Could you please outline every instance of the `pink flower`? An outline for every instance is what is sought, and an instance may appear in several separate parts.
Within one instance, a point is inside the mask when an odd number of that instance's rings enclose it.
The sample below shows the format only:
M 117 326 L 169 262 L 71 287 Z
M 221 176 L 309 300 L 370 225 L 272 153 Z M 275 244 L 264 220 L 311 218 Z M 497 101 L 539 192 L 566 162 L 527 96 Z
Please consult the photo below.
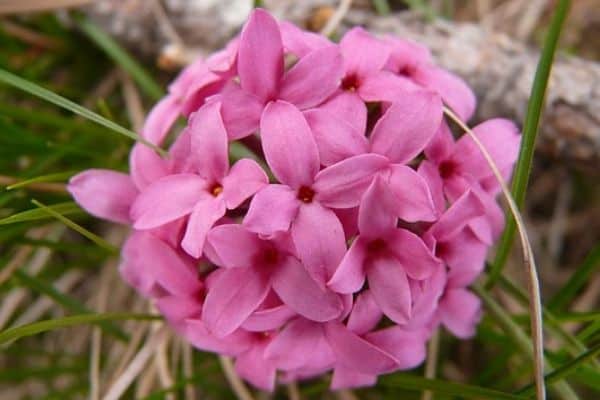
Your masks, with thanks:
M 148 229 L 155 228 L 184 216 L 189 216 L 186 230 L 182 242 L 182 247 L 191 255 L 197 258 L 201 255 L 206 234 L 216 221 L 225 215 L 226 210 L 235 208 L 267 183 L 266 175 L 255 161 L 244 158 L 229 168 L 227 133 L 220 115 L 220 102 L 206 104 L 193 116 L 190 126 L 191 144 L 190 162 L 196 173 L 182 173 L 165 176 L 150 185 L 142 191 L 133 204 L 131 214 L 136 229 Z

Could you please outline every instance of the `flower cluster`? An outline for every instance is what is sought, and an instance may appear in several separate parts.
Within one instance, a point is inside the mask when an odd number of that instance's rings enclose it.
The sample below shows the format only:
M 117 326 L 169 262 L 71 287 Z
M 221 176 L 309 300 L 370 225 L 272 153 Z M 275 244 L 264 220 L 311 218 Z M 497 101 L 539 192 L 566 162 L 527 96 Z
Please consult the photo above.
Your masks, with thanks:
M 169 145 L 169 157 L 162 158 L 139 142 L 130 153 L 130 175 L 106 170 L 88 170 L 74 177 L 68 186 L 72 195 L 90 214 L 133 227 L 122 253 L 121 272 L 125 280 L 153 302 L 177 332 L 198 348 L 234 357 L 237 373 L 255 386 L 272 391 L 278 372 L 280 382 L 308 378 L 333 370 L 332 389 L 374 384 L 378 375 L 419 365 L 424 360 L 426 341 L 441 324 L 461 339 L 473 335 L 480 311 L 479 301 L 467 288 L 482 270 L 487 250 L 503 228 L 503 214 L 496 201 L 499 185 L 481 153 L 469 135 L 455 139 L 444 117 L 444 104 L 466 121 L 474 114 L 475 95 L 460 79 L 433 64 L 428 50 L 416 44 L 393 37 L 376 38 L 359 27 L 346 32 L 339 44 L 271 17 L 266 11 L 255 9 L 242 31 L 225 49 L 186 68 L 169 88 L 169 93 L 152 110 L 140 135 L 156 145 Z M 473 128 L 507 180 L 510 176 L 521 138 L 516 127 L 507 120 L 493 119 Z M 177 135 L 168 134 L 182 116 L 188 122 Z

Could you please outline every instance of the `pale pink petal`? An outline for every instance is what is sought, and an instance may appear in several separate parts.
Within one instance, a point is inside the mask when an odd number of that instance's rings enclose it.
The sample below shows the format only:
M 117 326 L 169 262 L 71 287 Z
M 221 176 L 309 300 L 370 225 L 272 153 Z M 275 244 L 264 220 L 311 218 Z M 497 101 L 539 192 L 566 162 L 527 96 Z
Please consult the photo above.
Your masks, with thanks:
M 389 166 L 389 162 L 387 158 L 376 154 L 361 154 L 344 160 L 330 166 L 322 170 L 317 174 L 313 188 L 316 193 L 316 198 L 320 203 L 332 208 L 350 208 L 358 206 L 361 198 L 376 174 Z
M 207 234 L 216 222 L 226 214 L 226 206 L 222 199 L 209 196 L 197 202 L 192 211 L 189 217 L 185 233 L 180 246 L 190 255 L 195 258 L 199 258 L 202 254 Z
M 177 96 L 173 95 L 167 95 L 154 106 L 148 115 L 144 123 L 142 130 L 142 137 L 150 141 L 151 143 L 160 145 L 179 116 L 181 111 Z
M 315 109 L 304 112 L 304 114 L 315 138 L 319 151 L 321 164 L 328 166 L 352 156 L 367 153 L 369 149 L 369 144 L 368 140 L 361 131 L 356 130 L 352 125 L 342 118 L 323 109 Z
M 390 50 L 386 44 L 363 29 L 364 28 L 356 27 L 346 33 L 340 42 L 340 48 L 344 57 L 344 66 L 347 74 L 354 74 L 360 78 L 365 77 L 382 69 L 386 63 L 390 54 Z
M 256 233 L 251 232 L 241 225 L 237 224 L 226 224 L 213 227 L 209 232 L 207 236 L 207 240 L 214 250 L 220 262 L 219 266 L 227 268 L 249 267 L 253 265 L 255 256 L 263 246 L 263 242 Z
M 323 287 L 330 278 L 346 252 L 346 242 L 342 225 L 333 211 L 325 208 L 319 204 L 314 202 L 309 204 L 302 204 L 295 219 L 292 224 L 291 233 L 298 255 L 311 277 Z
M 258 388 L 267 391 L 272 392 L 275 387 L 276 372 L 275 367 L 272 363 L 264 358 L 265 348 L 268 342 L 264 340 L 257 343 L 248 350 L 236 358 L 235 365 L 235 370 L 239 376 L 246 380 Z
M 377 375 L 373 374 L 366 374 L 358 372 L 356 370 L 342 366 L 336 366 L 333 372 L 330 388 L 332 390 L 349 389 L 354 388 L 367 387 L 375 385 L 377 381 Z
M 478 297 L 466 289 L 459 288 L 457 289 L 450 289 L 445 293 L 440 305 L 440 311 L 443 324 L 456 336 L 463 339 L 469 338 L 475 335 L 476 326 L 481 317 L 481 302 Z
M 310 363 L 316 352 L 322 339 L 324 335 L 321 325 L 303 318 L 296 318 L 285 326 L 266 348 L 265 357 L 272 361 L 279 369 L 290 370 L 305 367 Z
M 242 30 L 240 38 L 237 64 L 242 88 L 263 100 L 268 100 L 277 93 L 278 85 L 283 73 L 283 45 L 277 21 L 267 12 L 261 9 L 256 9 L 252 13 L 248 21 Z
M 137 142 L 130 153 L 129 158 L 130 172 L 131 178 L 139 190 L 142 190 L 159 179 L 169 174 L 169 170 L 167 161 L 163 159 L 152 149 L 145 145 Z
M 222 180 L 223 190 L 222 194 L 228 209 L 235 209 L 246 200 L 268 184 L 268 177 L 261 167 L 254 160 L 248 159 L 241 159 L 234 164 L 231 168 L 228 175 Z
M 370 261 L 367 271 L 367 277 L 372 295 L 384 314 L 393 321 L 399 324 L 404 324 L 411 318 L 411 298 L 410 289 L 407 276 L 403 266 L 393 257 L 377 257 Z
M 436 213 L 440 214 L 444 212 L 446 208 L 446 201 L 444 195 L 444 183 L 439 173 L 438 168 L 433 162 L 424 159 L 419 165 L 417 172 L 425 181 L 430 190 L 432 200 L 435 206 Z
M 426 342 L 427 338 L 426 333 L 422 330 L 417 330 L 411 331 L 402 329 L 402 327 L 396 326 L 367 334 L 364 338 L 374 345 L 393 356 L 397 362 L 396 368 L 403 369 L 411 369 L 416 367 L 424 361 L 426 354 Z
M 295 189 L 304 185 L 309 186 L 313 183 L 314 178 L 319 170 L 320 165 L 318 149 L 309 126 L 300 110 L 293 105 L 283 101 L 276 101 L 268 104 L 261 120 L 261 136 L 265 157 L 274 174 L 279 181 Z
M 325 329 L 326 335 L 331 346 L 337 358 L 338 364 L 364 374 L 379 374 L 393 369 L 396 363 L 393 357 L 386 352 L 368 342 L 350 331 L 339 322 L 325 324 Z
M 224 88 L 220 95 L 215 97 L 222 102 L 222 114 L 224 123 L 230 140 L 236 140 L 247 136 L 257 131 L 264 106 L 264 101 L 245 91 L 235 84 L 230 84 Z
M 170 175 L 160 179 L 143 190 L 138 196 L 133 204 L 130 212 L 131 218 L 135 221 L 134 228 L 139 229 L 148 229 L 156 227 L 179 218 L 190 213 L 198 201 L 208 195 L 205 191 L 206 185 L 206 181 L 197 175 L 187 174 L 179 174 L 175 175 Z
M 342 60 L 341 54 L 337 46 L 333 45 L 315 50 L 300 59 L 286 74 L 281 84 L 281 88 L 279 94 L 279 98 L 295 105 L 300 109 L 304 109 L 315 106 L 321 103 L 337 89 L 343 73 Z
M 373 152 L 387 156 L 394 163 L 406 163 L 412 159 L 420 153 L 438 130 L 441 122 L 443 113 L 442 106 L 439 96 L 431 92 L 421 90 L 409 93 L 397 99 L 375 125 L 371 138 Z
M 300 29 L 295 25 L 287 21 L 281 21 L 279 24 L 283 45 L 286 51 L 291 53 L 298 57 L 303 57 L 312 51 L 333 44 L 327 38 L 321 35 Z
M 251 331 L 262 332 L 278 329 L 282 327 L 289 320 L 298 315 L 292 309 L 284 304 L 278 306 L 262 310 L 258 310 L 251 314 L 242 325 L 243 329 Z
M 397 217 L 392 211 L 394 200 L 390 195 L 386 184 L 380 176 L 377 176 L 364 194 L 359 208 L 358 223 L 361 236 L 366 239 L 379 239 L 385 235 L 396 227 Z
M 285 304 L 301 315 L 311 320 L 322 322 L 331 320 L 336 318 L 341 314 L 343 307 L 340 297 L 332 291 L 322 288 L 310 277 L 301 263 L 293 257 L 288 257 L 277 266 L 273 274 L 273 289 Z
M 388 71 L 380 71 L 369 76 L 363 81 L 358 89 L 359 96 L 366 102 L 394 102 L 406 95 L 419 89 L 420 87 L 407 78 L 400 76 Z
M 370 290 L 365 290 L 358 295 L 356 299 L 351 313 L 347 323 L 348 329 L 357 334 L 362 335 L 374 329 L 377 325 L 383 316 L 381 310 L 375 301 Z
M 138 192 L 131 179 L 128 175 L 114 171 L 97 169 L 90 169 L 76 175 L 71 178 L 67 187 L 68 190 L 78 204 L 91 214 L 97 217 L 120 223 L 130 223 L 129 210 L 136 197 Z
M 235 330 L 247 319 L 249 315 L 257 309 L 269 292 L 270 280 L 266 273 L 253 268 L 234 268 L 223 270 L 209 288 L 203 308 L 202 319 L 211 333 L 219 337 L 227 336 Z
M 288 231 L 292 220 L 296 217 L 300 202 L 297 198 L 296 192 L 284 185 L 270 184 L 256 193 L 252 200 L 248 211 L 243 222 L 246 227 L 251 231 L 265 235 L 271 235 L 277 232 Z
M 453 203 L 450 207 L 440 218 L 436 223 L 432 225 L 428 232 L 439 241 L 443 241 L 447 240 L 464 228 L 470 221 L 484 213 L 485 209 L 480 199 L 472 191 L 468 191 L 461 196 L 457 201 Z
M 339 293 L 354 293 L 361 289 L 365 280 L 365 276 L 364 265 L 366 257 L 366 242 L 359 237 L 355 240 L 337 268 L 333 276 L 327 284 L 333 290 Z
M 446 104 L 464 121 L 468 121 L 473 114 L 476 104 L 476 100 L 475 95 L 469 86 L 460 78 L 444 69 L 429 65 L 421 65 L 411 74 L 411 78 L 423 86 L 440 94 Z
M 363 100 L 354 93 L 345 91 L 340 91 L 318 107 L 320 109 L 327 111 L 350 124 L 357 132 L 365 132 L 367 120 L 367 109 Z
M 420 237 L 410 231 L 403 229 L 395 229 L 391 234 L 389 245 L 398 260 L 411 278 L 419 280 L 427 278 L 437 269 L 442 267 L 440 260 L 436 258 Z
M 426 181 L 415 171 L 411 168 L 403 165 L 396 164 L 391 166 L 391 173 L 389 179 L 389 186 L 395 197 L 394 207 L 396 215 L 405 221 L 409 222 L 424 221 L 434 221 L 438 216 L 433 200 L 431 191 Z

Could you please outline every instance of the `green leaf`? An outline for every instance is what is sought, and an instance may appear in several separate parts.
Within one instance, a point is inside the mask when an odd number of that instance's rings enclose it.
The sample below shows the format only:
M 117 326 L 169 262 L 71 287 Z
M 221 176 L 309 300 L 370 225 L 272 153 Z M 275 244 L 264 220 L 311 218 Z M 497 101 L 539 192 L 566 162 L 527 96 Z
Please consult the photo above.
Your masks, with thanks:
M 36 208 L 17 213 L 4 218 L 0 219 L 0 225 L 12 224 L 21 222 L 48 219 L 54 217 L 47 210 Z M 45 207 L 51 210 L 57 214 L 62 215 L 68 215 L 82 213 L 84 212 L 77 205 L 77 204 L 73 202 L 64 202 Z
M 535 144 L 541 115 L 544 104 L 546 90 L 552 65 L 560 34 L 570 6 L 570 0 L 560 0 L 558 4 L 545 40 L 540 60 L 537 67 L 525 118 L 520 152 L 514 174 L 512 186 L 512 195 L 517 205 L 521 208 L 524 202 L 535 148 Z M 507 259 L 513 243 L 516 230 L 516 224 L 514 219 L 510 214 L 507 219 L 507 224 L 500 242 L 487 284 L 488 289 L 499 278 Z
M 482 387 L 447 381 L 436 379 L 430 379 L 418 376 L 401 373 L 398 373 L 381 378 L 380 385 L 396 388 L 419 391 L 428 390 L 438 394 L 454 396 L 471 399 L 513 400 L 526 399 L 527 397 L 507 393 Z
M 129 313 L 107 313 L 103 314 L 87 314 L 70 316 L 62 318 L 46 320 L 24 325 L 18 327 L 10 328 L 0 332 L 0 344 L 16 341 L 24 337 L 30 336 L 45 332 L 67 327 L 89 324 L 97 324 L 101 322 L 127 320 L 158 320 L 163 319 L 159 316 L 145 314 Z
M 9 72 L 0 68 L 0 81 L 24 91 L 88 119 L 96 123 L 142 143 L 153 149 L 162 155 L 167 153 L 155 145 L 149 142 L 130 130 L 123 127 L 59 95 Z
M 165 94 L 161 88 L 143 68 L 120 46 L 107 34 L 94 24 L 88 20 L 83 18 L 76 18 L 79 26 L 85 34 L 101 48 L 120 66 L 131 75 L 131 76 L 138 84 L 143 91 L 154 100 L 158 100 Z

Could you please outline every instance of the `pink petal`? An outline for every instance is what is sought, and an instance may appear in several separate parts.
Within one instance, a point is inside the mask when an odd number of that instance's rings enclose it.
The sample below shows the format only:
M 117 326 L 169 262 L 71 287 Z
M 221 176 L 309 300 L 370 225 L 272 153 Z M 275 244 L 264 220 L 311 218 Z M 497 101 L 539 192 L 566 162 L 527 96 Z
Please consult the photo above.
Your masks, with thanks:
M 392 356 L 353 333 L 340 323 L 327 323 L 325 327 L 326 336 L 337 358 L 339 365 L 364 374 L 379 374 L 393 369 L 396 363 Z
M 225 337 L 237 329 L 262 302 L 269 292 L 269 278 L 265 273 L 253 268 L 235 268 L 223 270 L 212 284 L 208 291 L 203 308 L 202 318 L 208 329 L 218 337 Z
M 342 312 L 343 306 L 339 296 L 327 289 L 322 288 L 310 277 L 301 263 L 293 257 L 287 257 L 282 263 L 278 265 L 273 275 L 273 288 L 277 294 L 285 304 L 301 315 L 311 320 L 322 322 L 331 320 L 337 318 Z
M 389 165 L 389 161 L 385 157 L 375 154 L 361 154 L 344 160 L 330 166 L 322 170 L 317 174 L 313 188 L 316 193 L 316 199 L 321 203 L 330 208 L 350 208 L 358 206 L 362 195 L 369 186 L 374 176 Z
M 268 184 L 268 177 L 261 167 L 254 161 L 250 159 L 241 159 L 234 164 L 231 168 L 228 175 L 222 180 L 223 190 L 223 197 L 228 209 L 235 209 L 246 200 Z
M 356 388 L 374 386 L 377 381 L 377 375 L 373 374 L 364 374 L 343 366 L 337 366 L 334 370 L 330 386 L 330 390 L 335 390 Z
M 224 338 L 218 338 L 209 332 L 202 320 L 194 319 L 188 319 L 185 323 L 185 329 L 183 335 L 192 345 L 201 350 L 213 352 L 228 356 L 236 356 L 250 349 L 255 343 L 255 338 L 254 334 L 239 330 L 235 331 L 231 334 Z
M 394 202 L 396 215 L 407 222 L 426 221 L 433 221 L 438 217 L 435 205 L 433 201 L 432 194 L 426 181 L 415 171 L 411 168 L 403 165 L 396 164 L 391 166 L 391 172 L 389 180 L 390 188 L 394 195 L 396 202 Z
M 377 176 L 364 194 L 359 208 L 358 223 L 361 236 L 366 239 L 376 239 L 380 238 L 388 232 L 396 227 L 397 220 L 397 216 L 392 212 L 394 200 L 389 194 L 388 188 L 381 177 Z
M 220 262 L 219 266 L 229 268 L 249 267 L 253 265 L 255 255 L 262 247 L 264 243 L 256 233 L 251 232 L 241 225 L 237 224 L 226 224 L 217 226 L 211 229 L 207 236 L 207 240 L 214 250 Z
M 366 257 L 366 242 L 359 237 L 352 244 L 350 248 L 340 263 L 334 274 L 327 284 L 328 287 L 339 293 L 354 293 L 361 289 L 365 280 L 365 276 L 364 265 Z
M 390 58 L 386 67 L 395 72 L 400 73 L 404 71 L 413 69 L 416 66 L 423 63 L 432 63 L 432 57 L 429 48 L 413 41 L 404 39 L 400 39 L 394 36 L 387 35 L 381 38 L 385 43 L 389 45 L 391 50 Z
M 263 341 L 256 344 L 247 351 L 236 358 L 235 369 L 239 376 L 246 380 L 256 387 L 266 391 L 272 392 L 275 387 L 276 372 L 275 367 L 272 363 L 265 359 L 264 353 L 267 342 Z
M 358 294 L 351 313 L 347 323 L 348 329 L 357 334 L 362 335 L 374 329 L 381 319 L 383 315 L 379 307 L 375 301 L 370 290 L 366 290 Z
M 352 156 L 367 153 L 369 148 L 369 144 L 367 139 L 362 132 L 357 130 L 350 124 L 343 119 L 323 109 L 315 109 L 304 112 L 304 114 L 315 138 L 319 151 L 321 164 L 328 166 Z
M 455 75 L 443 69 L 433 66 L 421 65 L 411 74 L 411 78 L 428 89 L 435 91 L 441 95 L 445 103 L 465 122 L 469 120 L 473 114 L 476 104 L 476 99 L 474 94 L 470 87 L 461 79 Z
M 316 282 L 323 286 L 330 278 L 344 256 L 346 249 L 346 243 L 343 228 L 335 213 L 314 202 L 309 204 L 302 204 L 294 221 L 291 228 L 291 234 L 300 259 L 310 275 Z
M 363 100 L 367 102 L 394 102 L 411 93 L 419 89 L 419 86 L 403 76 L 399 76 L 389 71 L 380 71 L 371 75 L 364 80 L 358 89 L 358 93 Z
M 450 157 L 454 148 L 454 137 L 446 121 L 443 120 L 438 130 L 424 150 L 426 157 L 437 164 L 442 162 Z
M 353 207 L 355 208 L 337 209 L 333 210 L 342 224 L 346 238 L 349 239 L 356 235 L 358 232 L 358 207 Z
M 395 229 L 391 234 L 390 243 L 389 245 L 398 260 L 402 265 L 408 275 L 413 279 L 421 280 L 427 278 L 437 269 L 442 267 L 440 260 L 435 257 L 420 237 L 410 231 L 403 229 Z
M 262 332 L 279 329 L 288 322 L 288 320 L 298 315 L 293 310 L 284 304 L 264 310 L 258 310 L 251 314 L 242 325 L 243 329 L 251 331 Z
M 463 230 L 450 241 L 443 244 L 444 248 L 444 254 L 439 256 L 448 264 L 450 270 L 448 273 L 448 285 L 454 287 L 464 287 L 469 285 L 477 278 L 484 268 L 485 264 L 485 260 L 489 246 L 482 242 L 469 230 Z
M 315 50 L 300 59 L 286 74 L 281 84 L 279 96 L 281 99 L 291 103 L 302 109 L 313 107 L 321 103 L 337 89 L 343 73 L 342 62 L 342 56 L 337 46 L 333 45 Z
M 318 149 L 309 126 L 301 112 L 292 104 L 281 101 L 268 103 L 261 120 L 261 136 L 265 157 L 274 174 L 279 181 L 295 189 L 303 185 L 310 186 L 313 182 L 315 176 L 319 170 L 320 165 Z
M 437 268 L 429 278 L 419 281 L 410 281 L 411 285 L 411 296 L 413 300 L 411 318 L 406 328 L 411 330 L 420 329 L 431 323 L 432 319 L 435 315 L 438 309 L 439 300 L 443 294 L 447 283 L 447 274 L 445 268 Z
M 351 125 L 358 132 L 365 132 L 367 120 L 367 109 L 365 104 L 361 98 L 352 92 L 340 91 L 318 107 L 320 109 L 326 111 Z
M 130 172 L 131 178 L 139 190 L 142 190 L 159 179 L 169 174 L 169 170 L 167 161 L 162 159 L 155 151 L 141 143 L 136 143 L 130 153 L 129 158 Z
M 415 91 L 405 95 L 396 100 L 378 121 L 375 126 L 371 137 L 372 151 L 386 156 L 394 163 L 406 163 L 420 153 L 438 130 L 441 122 L 443 113 L 442 106 L 439 96 L 431 92 L 423 91 Z
M 445 294 L 440 305 L 440 309 L 442 321 L 447 328 L 456 336 L 463 339 L 469 338 L 475 335 L 476 326 L 481 317 L 481 303 L 478 297 L 466 289 L 461 288 L 457 289 L 449 289 Z
M 438 167 L 432 162 L 424 159 L 419 165 L 417 172 L 425 181 L 429 189 L 436 213 L 440 214 L 444 212 L 446 208 L 446 200 L 444 196 L 444 183 L 439 173 Z
M 396 368 L 403 369 L 411 369 L 416 367 L 424 361 L 426 354 L 426 342 L 427 338 L 426 333 L 421 330 L 410 331 L 404 330 L 400 326 L 396 326 L 367 334 L 365 339 L 393 356 L 397 362 Z
M 168 320 L 170 324 L 180 324 L 184 323 L 184 320 L 188 318 L 196 318 L 200 316 L 202 304 L 197 297 L 183 297 L 168 295 L 155 300 L 154 304 L 161 314 Z
M 248 229 L 259 234 L 270 236 L 277 232 L 288 231 L 292 221 L 296 216 L 298 211 L 299 203 L 296 192 L 284 185 L 270 184 L 257 192 L 252 200 L 248 211 L 243 222 Z
M 275 364 L 279 369 L 290 370 L 305 367 L 310 364 L 311 360 L 320 346 L 320 342 L 323 341 L 324 334 L 321 325 L 303 318 L 296 318 L 288 324 L 281 331 L 271 342 L 267 347 L 264 355 Z
M 365 77 L 382 69 L 386 63 L 390 54 L 390 50 L 386 44 L 363 29 L 364 28 L 356 27 L 346 33 L 340 42 L 340 48 L 344 57 L 344 66 L 347 74 L 355 74 L 361 78 Z
M 137 191 L 131 179 L 128 175 L 114 171 L 97 169 L 90 169 L 76 175 L 71 178 L 67 188 L 70 193 L 78 204 L 91 214 L 97 217 L 120 223 L 130 223 L 129 210 L 137 195 Z
M 220 183 L 225 176 L 229 168 L 228 149 L 228 139 L 226 130 L 220 112 L 221 106 L 221 102 L 211 102 L 200 108 L 192 117 L 190 123 L 191 145 L 191 156 L 199 175 L 206 179 L 211 184 L 216 183 Z
M 298 57 L 303 57 L 312 51 L 332 44 L 328 39 L 321 35 L 300 29 L 295 25 L 287 21 L 281 21 L 279 24 L 283 45 L 286 51 L 291 53 Z
M 154 106 L 147 117 L 142 130 L 142 137 L 155 144 L 161 144 L 180 114 L 180 105 L 177 96 L 173 95 L 167 95 Z
M 482 215 L 485 211 L 484 206 L 478 197 L 472 191 L 468 191 L 461 196 L 440 218 L 428 231 L 437 241 L 444 241 L 449 239 L 460 231 L 472 220 L 477 217 Z
M 190 215 L 184 236 L 181 243 L 181 247 L 190 255 L 195 258 L 199 258 L 202 254 L 207 234 L 214 224 L 225 215 L 226 211 L 225 205 L 222 199 L 210 197 L 207 197 L 197 202 Z
M 367 276 L 372 295 L 384 314 L 393 321 L 399 324 L 404 324 L 411 318 L 411 300 L 410 289 L 407 276 L 402 264 L 392 257 L 377 257 L 370 261 L 370 265 L 367 269 Z
M 238 71 L 242 88 L 263 100 L 268 100 L 277 93 L 278 85 L 283 73 L 283 45 L 277 21 L 267 12 L 257 8 L 252 13 L 248 21 L 241 32 L 238 55 Z
M 179 174 L 163 177 L 142 191 L 133 204 L 130 213 L 131 217 L 135 221 L 134 226 L 135 229 L 147 229 L 154 228 L 188 214 L 191 212 L 198 201 L 207 195 L 205 191 L 206 183 L 202 178 L 196 175 L 188 174 Z
M 223 118 L 230 140 L 236 140 L 247 136 L 257 131 L 264 106 L 264 101 L 245 91 L 235 84 L 231 84 L 226 86 L 217 98 L 222 102 L 222 107 L 221 111 Z

